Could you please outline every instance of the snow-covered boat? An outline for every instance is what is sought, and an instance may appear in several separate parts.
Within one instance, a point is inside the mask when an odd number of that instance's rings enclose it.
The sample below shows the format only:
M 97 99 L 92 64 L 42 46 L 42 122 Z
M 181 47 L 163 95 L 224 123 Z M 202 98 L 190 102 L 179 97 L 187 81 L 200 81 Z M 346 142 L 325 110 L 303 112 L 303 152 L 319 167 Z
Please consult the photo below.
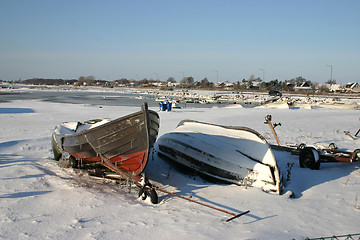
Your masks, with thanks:
M 185 120 L 180 122 L 176 129 L 160 137 L 154 146 L 160 157 L 186 167 L 186 169 L 191 169 L 191 173 L 195 171 L 207 177 L 226 182 L 257 187 L 267 190 L 275 191 L 280 194 L 281 190 L 281 182 L 279 169 L 276 160 L 270 147 L 264 137 L 254 130 L 244 127 L 236 127 L 216 125 L 212 124 L 189 120 Z
M 337 102 L 339 103 L 335 102 L 337 103 L 323 103 L 318 105 L 320 109 L 321 108 L 325 108 L 342 109 L 359 109 L 360 107 L 357 103 Z
M 289 106 L 287 102 L 281 101 L 277 101 L 275 102 L 269 103 L 263 106 L 266 108 L 281 109 L 289 109 Z
M 155 111 L 149 110 L 146 103 L 144 103 L 141 111 L 122 117 L 112 121 L 108 119 L 101 119 L 89 121 L 83 123 L 77 122 L 68 122 L 57 125 L 52 136 L 52 146 L 55 160 L 59 160 L 65 155 L 69 155 L 73 163 L 86 163 L 99 162 L 108 167 L 117 169 L 133 175 L 139 175 L 143 170 L 147 164 L 150 148 L 153 147 L 157 137 L 159 128 L 159 116 Z

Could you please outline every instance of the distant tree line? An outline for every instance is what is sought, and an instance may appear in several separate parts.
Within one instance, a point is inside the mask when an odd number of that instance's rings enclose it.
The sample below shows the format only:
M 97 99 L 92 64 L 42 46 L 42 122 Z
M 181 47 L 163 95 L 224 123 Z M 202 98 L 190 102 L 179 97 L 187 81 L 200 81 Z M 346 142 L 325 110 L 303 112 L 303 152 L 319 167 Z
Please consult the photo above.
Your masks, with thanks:
M 69 80 L 59 79 L 53 79 L 35 78 L 31 78 L 33 79 L 28 79 L 20 82 L 24 84 L 37 85 L 75 85 L 73 84 L 79 80 L 73 79 Z
M 156 87 L 165 90 L 172 90 L 176 88 L 194 89 L 219 90 L 230 90 L 241 91 L 245 90 L 264 91 L 271 90 L 294 91 L 296 87 L 300 87 L 304 86 L 308 89 L 314 90 L 317 84 L 310 81 L 300 76 L 298 77 L 283 81 L 277 79 L 266 82 L 259 78 L 256 78 L 253 74 L 247 79 L 233 83 L 227 82 L 229 81 L 214 83 L 205 78 L 197 82 L 192 76 L 184 77 L 178 82 L 172 77 L 170 77 L 165 81 L 150 79 L 145 78 L 141 80 L 136 80 L 123 78 L 112 81 L 98 80 L 93 76 L 81 76 L 77 79 L 71 79 L 67 80 L 61 79 L 56 79 L 34 78 L 21 81 L 22 80 L 16 81 L 17 83 L 37 85 L 66 85 L 89 86 L 116 87 L 137 87 L 141 88 L 152 87 Z M 336 80 L 326 81 L 326 85 L 336 84 Z M 323 84 L 321 91 L 325 92 L 329 90 Z

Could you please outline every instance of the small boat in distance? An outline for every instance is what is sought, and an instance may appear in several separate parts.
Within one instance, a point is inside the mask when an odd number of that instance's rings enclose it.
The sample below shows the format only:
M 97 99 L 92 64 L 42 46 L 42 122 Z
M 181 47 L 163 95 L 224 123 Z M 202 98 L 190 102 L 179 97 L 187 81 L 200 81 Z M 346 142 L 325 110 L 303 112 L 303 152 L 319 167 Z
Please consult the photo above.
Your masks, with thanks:
M 159 129 L 159 115 L 154 111 L 148 110 L 147 103 L 143 103 L 141 111 L 122 117 L 112 121 L 108 119 L 101 119 L 84 122 L 73 122 L 63 123 L 56 126 L 52 136 L 52 146 L 55 160 L 59 160 L 66 155 L 70 154 L 70 158 L 73 165 L 81 162 L 82 164 L 98 162 L 109 168 L 115 168 L 115 170 L 122 171 L 130 175 L 139 175 L 145 167 L 148 161 L 149 151 L 153 146 L 156 140 Z
M 281 183 L 280 172 L 276 160 L 270 147 L 264 137 L 254 130 L 244 127 L 240 127 L 224 126 L 189 120 L 185 120 L 180 122 L 176 129 L 160 137 L 154 146 L 160 157 L 174 164 L 183 166 L 192 173 L 196 172 L 200 175 L 224 182 L 257 187 L 261 188 L 266 191 L 273 191 L 280 194 L 281 190 Z

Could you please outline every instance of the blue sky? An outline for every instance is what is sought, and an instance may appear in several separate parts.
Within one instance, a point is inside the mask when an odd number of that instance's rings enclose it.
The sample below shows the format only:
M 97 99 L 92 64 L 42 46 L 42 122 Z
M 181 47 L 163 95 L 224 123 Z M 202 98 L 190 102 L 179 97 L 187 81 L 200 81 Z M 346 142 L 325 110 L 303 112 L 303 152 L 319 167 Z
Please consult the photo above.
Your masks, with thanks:
M 304 0 L 300 1 L 282 0 L 215 0 L 150 1 L 136 0 L 132 1 L 112 0 L 103 1 L 81 0 L 63 1 L 39 0 L 1 0 L 0 5 L 0 79 L 5 80 L 29 79 L 34 77 L 49 78 L 76 79 L 82 76 L 93 76 L 97 79 L 112 80 L 123 78 L 134 79 L 159 79 L 164 81 L 171 77 L 178 81 L 184 76 L 191 76 L 200 81 L 207 76 L 209 81 L 216 82 L 218 73 L 218 80 L 233 82 L 248 78 L 252 75 L 262 78 L 265 71 L 265 81 L 277 79 L 281 81 L 301 76 L 314 82 L 323 83 L 330 79 L 330 69 L 327 65 L 333 65 L 333 78 L 339 83 L 360 82 L 360 0 Z

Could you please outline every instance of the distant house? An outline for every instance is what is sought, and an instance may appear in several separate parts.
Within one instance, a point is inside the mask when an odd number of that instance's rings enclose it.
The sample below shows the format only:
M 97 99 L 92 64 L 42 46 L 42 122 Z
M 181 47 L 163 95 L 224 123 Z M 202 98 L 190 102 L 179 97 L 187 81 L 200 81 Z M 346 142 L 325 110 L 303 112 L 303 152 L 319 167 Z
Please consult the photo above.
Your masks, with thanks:
M 228 81 L 225 82 L 226 87 L 233 87 L 234 85 L 235 84 Z
M 259 85 L 263 82 L 260 80 L 253 80 L 251 83 L 251 87 L 249 88 L 253 88 L 257 89 L 261 86 Z
M 295 90 L 295 86 L 297 86 L 295 84 L 290 82 L 286 82 L 286 88 L 289 90 Z
M 217 82 L 215 85 L 216 88 L 224 88 L 225 87 L 225 83 L 221 82 Z
M 330 92 L 342 92 L 343 91 L 343 87 L 339 84 L 331 84 L 329 90 L 330 88 Z
M 345 90 L 346 92 L 350 92 L 359 93 L 360 91 L 360 85 L 357 83 L 348 83 L 347 85 L 346 83 Z
M 180 85 L 181 84 L 177 82 L 173 82 L 169 81 L 166 83 L 168 87 L 176 87 Z
M 343 90 L 343 89 L 340 84 L 317 84 L 316 86 L 316 90 L 322 92 L 322 91 L 337 92 L 342 92 Z
M 307 91 L 312 90 L 312 87 L 309 81 L 305 82 L 302 82 L 302 83 L 295 86 L 295 91 Z
M 154 82 L 151 84 L 157 87 L 162 87 L 167 86 L 167 83 L 163 82 L 159 82 L 161 81 L 157 82 Z

